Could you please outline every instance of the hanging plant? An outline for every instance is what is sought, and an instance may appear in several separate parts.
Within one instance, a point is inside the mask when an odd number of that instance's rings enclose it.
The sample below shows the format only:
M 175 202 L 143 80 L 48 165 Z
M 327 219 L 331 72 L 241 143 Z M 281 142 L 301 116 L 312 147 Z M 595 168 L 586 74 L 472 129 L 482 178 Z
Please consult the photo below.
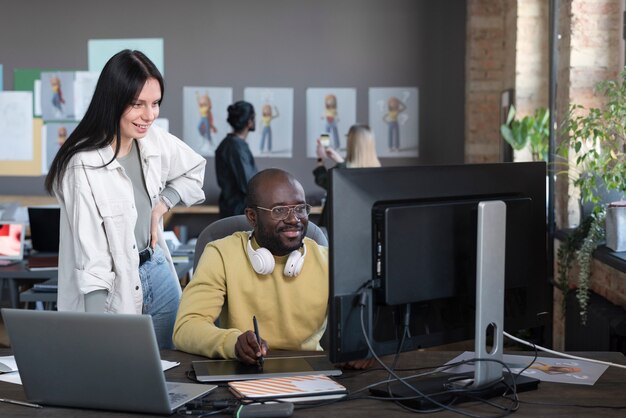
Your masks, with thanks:
M 580 268 L 576 292 L 576 296 L 580 307 L 580 317 L 582 325 L 586 325 L 587 317 L 587 311 L 589 299 L 589 292 L 591 276 L 592 254 L 599 244 L 605 237 L 605 209 L 595 213 L 591 216 L 592 220 L 590 224 L 588 233 L 584 239 L 580 248 L 577 253 L 577 261 Z
M 584 239 L 588 236 L 589 230 L 593 219 L 592 216 L 586 216 L 583 220 L 561 243 L 557 251 L 557 267 L 558 275 L 556 284 L 563 294 L 562 307 L 561 312 L 565 316 L 567 298 L 570 289 L 569 284 L 569 274 L 573 262 L 576 258 L 577 252 L 580 248 Z

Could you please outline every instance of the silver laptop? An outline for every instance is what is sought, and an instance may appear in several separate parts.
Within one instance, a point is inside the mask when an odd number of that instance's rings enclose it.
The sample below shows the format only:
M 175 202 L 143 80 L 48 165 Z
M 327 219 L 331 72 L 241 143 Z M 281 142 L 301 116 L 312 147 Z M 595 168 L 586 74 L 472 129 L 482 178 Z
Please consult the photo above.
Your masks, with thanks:
M 212 391 L 217 386 L 191 383 L 166 382 L 162 368 L 156 339 L 150 316 L 136 315 L 23 310 L 15 309 L 2 309 L 2 313 L 27 399 L 36 403 L 60 406 L 161 414 L 171 414 L 179 407 Z

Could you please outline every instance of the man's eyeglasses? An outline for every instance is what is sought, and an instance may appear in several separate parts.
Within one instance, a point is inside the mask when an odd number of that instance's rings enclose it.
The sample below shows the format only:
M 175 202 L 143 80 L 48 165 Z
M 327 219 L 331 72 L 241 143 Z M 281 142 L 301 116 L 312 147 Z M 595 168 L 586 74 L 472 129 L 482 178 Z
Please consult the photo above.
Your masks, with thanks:
M 286 219 L 290 216 L 292 211 L 298 219 L 303 219 L 307 218 L 311 210 L 311 206 L 308 204 L 297 204 L 299 205 L 283 206 L 276 206 L 270 209 L 258 206 L 256 208 L 267 211 L 269 211 L 271 216 L 273 220 L 280 221 Z

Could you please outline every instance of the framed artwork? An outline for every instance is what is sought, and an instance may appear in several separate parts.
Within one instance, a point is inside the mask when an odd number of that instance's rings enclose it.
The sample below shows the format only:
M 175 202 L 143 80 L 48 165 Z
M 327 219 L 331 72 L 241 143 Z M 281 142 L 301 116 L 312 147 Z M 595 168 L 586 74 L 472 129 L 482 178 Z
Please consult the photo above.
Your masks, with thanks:
M 418 87 L 393 87 L 389 88 L 369 88 L 369 124 L 375 136 L 377 153 L 379 157 L 417 157 L 419 153 L 419 123 L 418 119 L 419 111 Z
M 79 122 L 51 122 L 43 125 L 42 130 L 42 174 L 47 174 L 53 160 L 61 146 L 77 126 Z
M 183 87 L 183 140 L 198 153 L 206 157 L 214 156 L 215 150 L 223 138 L 232 130 L 227 121 L 227 108 L 233 101 L 233 93 L 232 88 L 226 87 Z
M 244 91 L 244 100 L 250 102 L 254 107 L 256 115 L 256 123 L 255 130 L 249 133 L 247 140 L 251 150 L 255 158 L 276 157 L 288 158 L 292 157 L 293 143 L 293 88 L 266 88 L 246 87 Z
M 161 38 L 123 38 L 121 39 L 92 39 L 88 40 L 88 67 L 89 71 L 100 73 L 108 60 L 117 53 L 125 49 L 138 50 L 143 52 L 155 65 L 163 76 L 165 76 L 164 63 L 164 40 Z
M 330 140 L 330 146 L 338 150 L 345 150 L 346 144 L 346 136 L 350 127 L 356 123 L 356 89 L 352 88 L 308 88 L 306 93 L 307 107 L 307 157 L 316 157 L 316 141 L 320 134 L 325 133 L 329 134 Z
M 55 71 L 53 72 L 41 72 L 41 105 L 42 117 L 44 121 L 63 120 L 75 120 L 74 91 L 74 86 L 75 72 L 71 71 Z

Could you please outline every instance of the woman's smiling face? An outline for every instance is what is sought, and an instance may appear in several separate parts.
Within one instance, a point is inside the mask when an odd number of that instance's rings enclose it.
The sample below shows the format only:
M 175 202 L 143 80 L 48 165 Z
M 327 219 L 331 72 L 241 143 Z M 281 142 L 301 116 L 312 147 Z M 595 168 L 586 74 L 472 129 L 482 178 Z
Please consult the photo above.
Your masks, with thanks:
M 155 79 L 150 77 L 146 82 L 138 96 L 128 108 L 120 120 L 120 128 L 122 140 L 124 141 L 143 138 L 147 133 L 154 120 L 158 117 L 160 108 L 161 94 L 160 83 Z

